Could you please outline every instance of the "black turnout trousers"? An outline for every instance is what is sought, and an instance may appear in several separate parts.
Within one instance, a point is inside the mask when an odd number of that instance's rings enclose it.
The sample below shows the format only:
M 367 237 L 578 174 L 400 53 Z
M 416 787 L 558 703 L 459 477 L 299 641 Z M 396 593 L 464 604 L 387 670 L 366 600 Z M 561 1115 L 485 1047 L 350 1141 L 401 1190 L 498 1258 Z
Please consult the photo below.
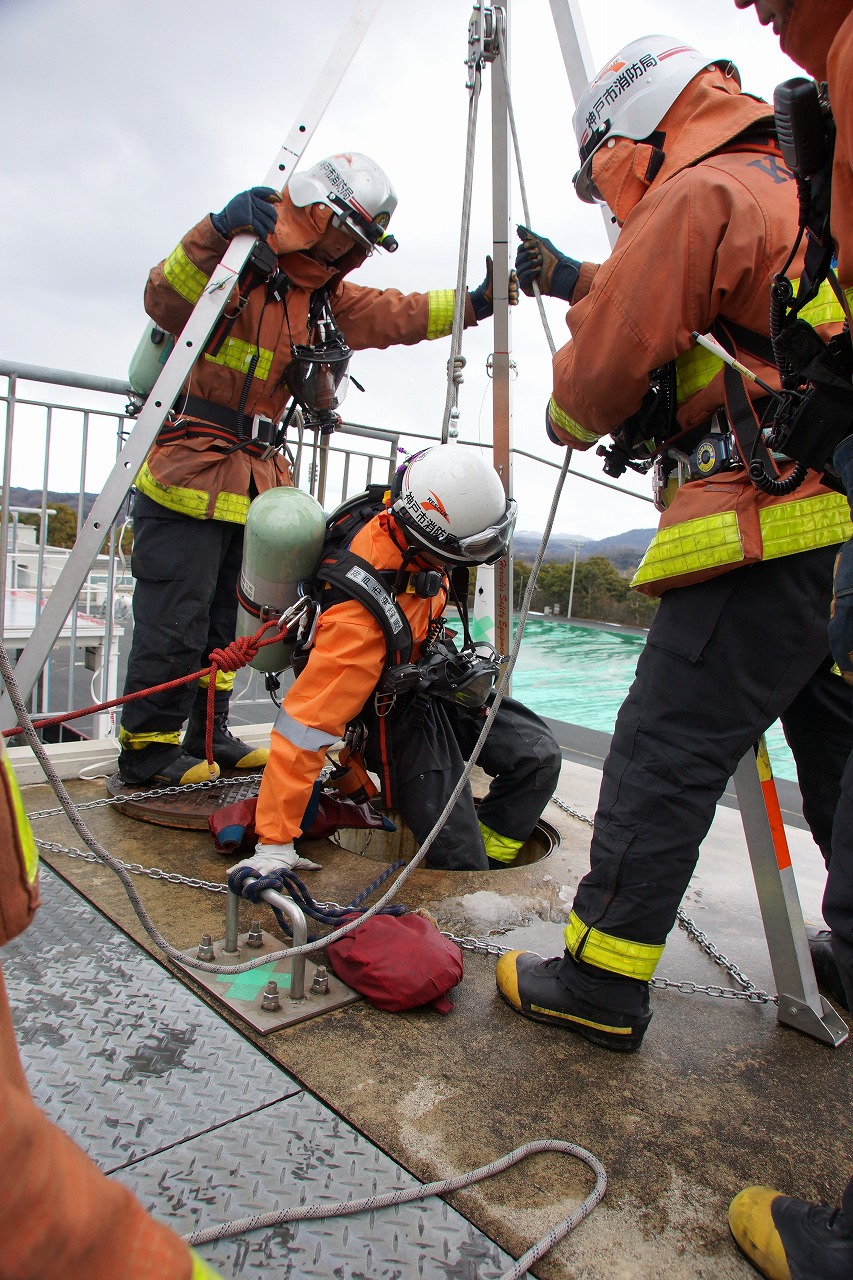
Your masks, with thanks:
M 635 679 L 619 713 L 603 775 L 590 852 L 590 869 L 578 886 L 573 909 L 584 923 L 620 938 L 656 945 L 665 943 L 720 798 L 741 757 L 778 717 L 794 756 L 806 819 L 826 861 L 839 860 L 839 882 L 853 888 L 853 836 L 833 850 L 832 831 L 842 775 L 853 743 L 853 689 L 832 673 L 827 635 L 835 546 L 740 568 L 700 584 L 665 592 L 636 669 Z M 585 995 L 594 999 L 596 985 L 604 1005 L 639 1013 L 644 986 L 584 966 Z M 853 954 L 853 901 L 847 896 L 846 919 Z M 846 804 L 853 817 L 853 770 L 848 770 Z
M 134 631 L 124 691 L 134 692 L 176 679 L 207 666 L 211 650 L 227 646 L 235 637 L 237 604 L 236 589 L 242 562 L 244 526 L 230 522 L 194 519 L 169 510 L 138 493 L 135 498 L 132 570 L 136 580 L 133 598 Z M 122 705 L 122 727 L 132 734 L 180 732 L 196 696 L 197 686 L 191 683 Z M 219 690 L 216 695 L 216 713 L 227 711 L 229 694 Z M 154 758 L 157 747 L 145 747 L 146 765 L 158 767 Z M 169 747 L 159 753 L 166 758 L 173 748 Z
M 548 726 L 524 705 L 506 696 L 502 701 L 477 763 L 492 779 L 488 792 L 476 809 L 469 784 L 462 792 L 445 825 L 424 857 L 427 867 L 456 870 L 487 870 L 488 864 L 479 822 L 506 837 L 524 842 L 530 835 L 556 787 L 561 767 L 561 752 Z M 368 729 L 365 763 L 383 779 L 383 798 L 389 807 L 398 810 L 421 845 L 444 809 L 479 736 L 488 709 L 471 710 L 437 698 L 429 698 L 420 718 L 410 710 L 396 711 L 379 719 L 368 706 L 362 717 Z

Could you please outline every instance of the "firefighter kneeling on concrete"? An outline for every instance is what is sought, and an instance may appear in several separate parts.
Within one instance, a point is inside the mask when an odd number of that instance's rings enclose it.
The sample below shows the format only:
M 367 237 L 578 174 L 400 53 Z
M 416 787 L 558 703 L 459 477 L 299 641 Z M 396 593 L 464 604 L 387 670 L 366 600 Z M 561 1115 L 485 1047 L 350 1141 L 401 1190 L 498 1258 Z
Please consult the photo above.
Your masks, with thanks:
M 491 700 L 494 670 L 477 689 L 475 649 L 467 643 L 467 567 L 496 561 L 505 554 L 515 523 L 516 503 L 507 499 L 496 472 L 473 451 L 456 444 L 433 447 L 413 455 L 397 472 L 389 492 L 329 521 L 329 533 L 319 571 L 319 615 L 307 655 L 296 650 L 293 667 L 300 672 L 284 699 L 271 736 L 270 757 L 262 779 L 256 814 L 256 855 L 242 863 L 263 875 L 298 864 L 294 846 L 313 786 L 324 765 L 327 750 L 358 721 L 367 768 L 379 777 L 384 805 L 399 812 L 417 840 L 423 843 L 445 806 L 480 733 Z M 467 786 L 427 854 L 426 866 L 452 870 L 483 870 L 511 863 L 533 830 L 557 783 L 561 753 L 546 724 L 520 703 L 504 697 L 477 762 L 493 780 L 478 810 Z M 458 605 L 466 638 L 459 654 L 445 636 L 444 611 L 449 599 Z M 461 571 L 465 586 L 453 588 L 453 568 Z

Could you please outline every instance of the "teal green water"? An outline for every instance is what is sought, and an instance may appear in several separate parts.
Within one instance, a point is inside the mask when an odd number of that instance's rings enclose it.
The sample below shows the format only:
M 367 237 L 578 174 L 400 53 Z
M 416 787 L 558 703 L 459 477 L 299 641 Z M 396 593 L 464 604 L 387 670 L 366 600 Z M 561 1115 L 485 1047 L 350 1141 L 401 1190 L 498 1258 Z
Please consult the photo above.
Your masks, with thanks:
M 513 696 L 541 715 L 607 733 L 612 733 L 617 713 L 633 679 L 636 664 L 644 642 L 644 637 L 620 631 L 580 626 L 533 617 L 528 619 L 512 683 Z M 796 781 L 794 762 L 778 721 L 768 731 L 766 738 L 774 775 Z

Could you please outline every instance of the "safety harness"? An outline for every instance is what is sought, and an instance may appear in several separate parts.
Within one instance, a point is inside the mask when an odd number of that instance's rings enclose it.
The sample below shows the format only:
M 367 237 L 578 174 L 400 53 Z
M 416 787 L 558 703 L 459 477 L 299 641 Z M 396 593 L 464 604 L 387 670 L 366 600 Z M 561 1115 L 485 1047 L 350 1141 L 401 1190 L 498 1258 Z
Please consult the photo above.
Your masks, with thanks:
M 397 601 L 401 592 L 411 590 L 426 600 L 440 594 L 445 575 L 436 568 L 410 572 L 409 565 L 419 552 L 410 548 L 398 569 L 378 570 L 350 549 L 357 533 L 386 506 L 387 486 L 377 484 L 339 506 L 327 520 L 327 535 L 318 569 L 311 581 L 300 583 L 300 591 L 314 602 L 313 616 L 300 625 L 291 662 L 298 677 L 307 663 L 320 613 L 342 600 L 355 599 L 367 609 L 380 625 L 386 642 L 386 661 L 374 695 L 374 710 L 379 717 L 389 714 L 399 702 L 417 717 L 418 705 L 435 695 L 469 707 L 484 706 L 502 661 L 496 655 L 477 652 L 470 634 L 467 603 L 468 569 L 465 565 L 451 567 L 448 572 L 449 594 L 456 605 L 463 631 L 463 648 L 458 650 L 441 617 L 434 618 L 417 661 L 413 660 L 414 641 L 409 621 Z

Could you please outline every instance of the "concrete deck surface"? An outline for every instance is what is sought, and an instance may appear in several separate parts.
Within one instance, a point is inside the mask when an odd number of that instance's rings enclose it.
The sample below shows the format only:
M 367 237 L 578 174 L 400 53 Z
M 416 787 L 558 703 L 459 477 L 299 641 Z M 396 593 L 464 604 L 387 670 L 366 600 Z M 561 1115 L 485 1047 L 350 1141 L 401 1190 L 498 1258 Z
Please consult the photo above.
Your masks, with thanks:
M 428 1009 L 393 1015 L 359 1003 L 263 1038 L 247 1031 L 250 1040 L 375 1144 L 422 1181 L 448 1177 L 484 1163 L 533 1138 L 556 1137 L 583 1144 L 603 1162 L 610 1176 L 607 1196 L 590 1218 L 532 1269 L 543 1280 L 645 1280 L 654 1278 L 734 1280 L 755 1274 L 729 1239 L 725 1209 L 742 1186 L 758 1182 L 811 1198 L 836 1199 L 852 1167 L 850 1043 L 835 1050 L 776 1023 L 774 1006 L 666 991 L 652 993 L 654 1017 L 639 1054 L 624 1057 L 597 1049 L 569 1033 L 525 1021 L 506 1006 L 494 991 L 494 957 L 466 951 L 464 975 L 448 1017 Z M 400 894 L 407 906 L 426 906 L 445 930 L 556 955 L 576 883 L 586 868 L 589 827 L 550 803 L 542 817 L 561 834 L 561 848 L 530 866 L 493 873 L 415 872 Z M 684 903 L 688 915 L 760 988 L 774 988 L 739 814 L 721 806 Z M 568 1157 L 543 1155 L 449 1199 L 453 1206 L 510 1254 L 517 1257 L 592 1188 L 590 1171 Z M 114 808 L 95 808 L 81 814 L 97 837 L 122 860 L 219 881 L 230 861 L 218 856 L 207 833 L 169 830 L 132 820 Z M 196 945 L 202 932 L 223 936 L 223 897 L 138 876 L 139 892 L 162 932 L 180 949 Z M 360 854 L 364 833 L 353 833 L 352 852 L 323 841 L 309 847 L 324 869 L 305 877 L 316 898 L 348 902 L 387 865 Z M 48 853 L 44 859 L 146 949 L 159 954 L 141 928 L 116 877 L 102 867 Z M 669 977 L 728 986 L 726 975 L 679 929 L 672 934 L 659 973 Z M 786 828 L 806 919 L 819 922 L 823 862 L 806 831 Z M 556 796 L 585 814 L 593 814 L 600 779 L 597 769 L 566 761 Z M 75 847 L 81 842 L 65 816 L 36 819 L 36 836 Z M 29 812 L 56 806 L 47 786 L 27 786 L 24 795 Z M 104 782 L 69 783 L 77 804 L 104 796 Z M 178 976 L 207 998 L 202 988 L 181 971 Z M 221 1005 L 218 1012 L 246 1031 Z M 276 932 L 270 915 L 263 928 Z

